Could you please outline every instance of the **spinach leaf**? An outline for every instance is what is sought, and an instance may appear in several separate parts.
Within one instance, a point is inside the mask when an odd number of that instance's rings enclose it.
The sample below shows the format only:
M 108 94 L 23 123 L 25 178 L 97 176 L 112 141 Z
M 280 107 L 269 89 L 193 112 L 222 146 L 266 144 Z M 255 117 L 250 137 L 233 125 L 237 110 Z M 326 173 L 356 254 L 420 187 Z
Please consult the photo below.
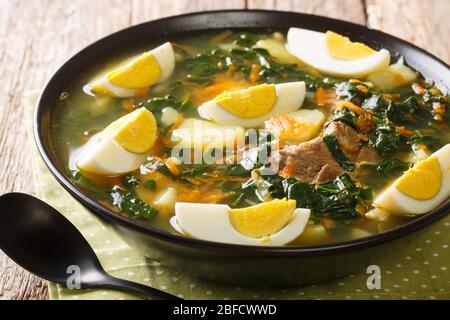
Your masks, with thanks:
M 98 192 L 99 190 L 97 186 L 88 178 L 83 175 L 80 171 L 67 169 L 67 173 L 70 178 L 77 184 L 83 188 L 89 191 L 94 192 Z
M 347 170 L 352 171 L 355 169 L 355 164 L 347 158 L 343 152 L 340 147 L 337 139 L 336 136 L 332 135 L 326 135 L 322 137 L 324 142 L 333 156 L 333 157 L 343 168 Z
M 217 64 L 209 60 L 207 56 L 199 56 L 199 57 L 190 61 L 187 65 L 187 69 L 190 75 L 194 77 L 200 77 L 209 76 L 215 74 L 217 70 Z
M 350 80 L 348 81 L 339 83 L 335 85 L 335 90 L 339 98 L 354 102 L 354 103 L 359 104 L 363 103 L 364 100 L 368 98 L 372 95 L 372 91 L 366 86 L 360 82 L 355 82 Z M 366 90 L 361 90 L 362 86 L 366 88 Z
M 250 47 L 256 44 L 256 42 L 260 40 L 261 38 L 260 36 L 252 33 L 246 32 L 241 32 L 237 34 L 237 38 L 235 41 L 236 44 L 242 47 Z
M 409 168 L 409 164 L 396 158 L 383 158 L 377 166 L 376 169 L 377 174 L 381 176 L 389 178 L 407 170 Z
M 386 117 L 395 124 L 416 127 L 422 127 L 426 126 L 429 122 L 433 120 L 433 115 L 428 109 L 421 107 L 418 100 L 415 96 L 411 96 L 404 101 L 399 103 L 391 102 L 388 106 L 386 110 Z
M 194 164 L 192 165 L 185 165 L 183 169 L 181 170 L 180 175 L 182 177 L 193 176 L 197 176 L 203 173 L 207 172 L 210 167 L 210 165 L 206 164 Z
M 299 181 L 292 182 L 287 184 L 287 198 L 297 200 L 297 207 L 303 207 L 310 208 L 316 214 L 323 215 L 347 224 L 352 223 L 360 217 L 357 207 L 360 205 L 367 207 L 364 201 L 372 199 L 372 192 L 370 188 L 362 188 L 353 183 L 349 175 L 345 173 L 336 178 L 333 182 L 315 185 Z
M 369 142 L 369 146 L 377 150 L 383 156 L 396 151 L 405 151 L 409 149 L 406 138 L 402 136 L 396 131 L 395 127 L 389 124 L 382 124 L 377 127 L 374 133 L 368 134 Z
M 156 181 L 151 179 L 149 180 L 148 180 L 144 183 L 144 187 L 149 190 L 153 191 L 156 190 Z
M 123 177 L 122 176 L 122 181 L 125 186 L 130 187 L 134 187 L 140 184 L 140 179 L 137 177 L 133 175 L 127 175 Z
M 164 175 L 173 179 L 175 179 L 175 178 L 168 168 L 165 163 L 152 157 L 150 157 L 147 162 L 145 162 L 142 166 L 146 169 L 150 170 L 151 171 L 155 171 L 159 172 Z
M 126 212 L 132 215 L 132 217 L 137 218 L 152 219 L 158 212 L 158 210 L 150 206 L 146 203 L 140 199 L 134 191 L 127 191 L 121 190 L 119 186 L 114 186 L 108 193 L 112 200 L 112 204 L 116 206 L 121 210 Z
M 409 137 L 408 141 L 412 146 L 421 144 L 426 145 L 429 150 L 435 151 L 441 147 L 443 146 L 443 144 L 441 140 L 437 137 L 427 135 L 423 135 L 420 131 L 416 130 L 413 135 Z
M 223 164 L 215 167 L 214 169 L 220 171 L 225 176 L 234 176 L 232 177 L 239 176 L 250 176 L 251 170 L 248 170 L 241 165 L 239 164 Z

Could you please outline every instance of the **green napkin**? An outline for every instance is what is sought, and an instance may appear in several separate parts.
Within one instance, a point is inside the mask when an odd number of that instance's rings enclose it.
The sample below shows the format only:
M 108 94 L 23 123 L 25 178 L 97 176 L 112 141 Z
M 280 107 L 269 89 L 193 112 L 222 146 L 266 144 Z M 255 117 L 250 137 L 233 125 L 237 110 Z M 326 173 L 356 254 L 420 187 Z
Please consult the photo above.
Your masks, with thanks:
M 36 93 L 26 95 L 24 102 L 29 121 L 30 135 L 29 147 L 33 149 L 32 163 L 37 196 L 56 208 L 78 228 L 94 249 L 106 271 L 114 276 L 152 286 L 187 299 L 364 299 L 450 299 L 450 275 L 448 271 L 450 258 L 450 216 L 446 217 L 424 231 L 417 232 L 415 242 L 405 243 L 404 247 L 395 260 L 378 262 L 382 272 L 381 289 L 368 290 L 366 283 L 369 274 L 363 272 L 330 282 L 302 287 L 274 288 L 234 286 L 217 283 L 196 278 L 179 270 L 173 270 L 155 261 L 145 258 L 130 247 L 111 229 L 69 195 L 55 180 L 41 159 L 32 141 L 31 119 L 36 99 Z M 51 282 L 49 286 L 50 299 L 58 300 L 91 299 L 139 299 L 140 297 L 116 291 L 106 290 L 69 290 Z

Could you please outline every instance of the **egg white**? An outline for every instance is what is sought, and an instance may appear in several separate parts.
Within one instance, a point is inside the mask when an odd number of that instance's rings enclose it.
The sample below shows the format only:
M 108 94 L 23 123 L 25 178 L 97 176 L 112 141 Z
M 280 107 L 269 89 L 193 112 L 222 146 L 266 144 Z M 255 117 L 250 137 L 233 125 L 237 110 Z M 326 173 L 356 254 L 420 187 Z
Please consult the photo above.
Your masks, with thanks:
M 175 215 L 169 220 L 174 229 L 183 234 L 204 240 L 225 243 L 247 245 L 258 245 L 277 246 L 286 244 L 296 239 L 303 231 L 308 221 L 310 214 L 310 209 L 295 209 L 289 222 L 281 229 L 277 232 L 267 237 L 259 238 L 252 238 L 239 233 L 232 225 L 229 219 L 229 214 L 230 206 L 222 204 L 209 204 L 195 203 L 177 202 L 175 206 Z
M 161 69 L 161 74 L 159 79 L 155 83 L 159 83 L 164 81 L 168 79 L 171 75 L 175 67 L 175 56 L 172 45 L 168 42 L 167 42 L 149 52 L 153 55 Z M 109 72 L 100 78 L 94 81 L 96 86 L 96 87 L 100 87 L 110 92 L 117 97 L 123 97 L 123 98 L 136 96 L 136 89 L 125 88 L 112 84 L 108 78 Z
M 388 50 L 382 49 L 371 55 L 357 60 L 339 60 L 331 56 L 328 50 L 326 42 L 326 34 L 321 32 L 298 28 L 290 28 L 287 35 L 287 51 L 307 64 L 324 73 L 336 76 L 349 77 L 363 77 L 369 74 L 380 70 L 388 66 L 390 62 L 390 54 Z
M 378 207 L 383 208 L 390 211 L 391 213 L 399 215 L 415 215 L 424 214 L 435 208 L 445 201 L 450 195 L 450 144 L 448 144 L 432 154 L 437 158 L 440 165 L 442 176 L 442 182 L 440 190 L 432 199 L 426 200 L 418 200 L 410 197 L 401 192 L 396 188 L 395 183 L 388 188 L 374 200 L 374 204 Z
M 305 98 L 306 90 L 305 82 L 301 81 L 293 82 L 278 84 L 275 85 L 276 95 L 276 101 L 271 111 L 261 116 L 253 118 L 241 118 L 222 108 L 215 100 L 211 100 L 205 103 L 198 108 L 198 112 L 201 117 L 223 125 L 235 125 L 249 128 L 261 126 L 265 120 L 269 119 L 272 115 L 278 114 L 282 114 L 294 111 L 301 107 Z
M 147 154 L 139 154 L 133 153 L 125 149 L 116 142 L 113 137 L 106 137 L 100 140 L 99 137 L 100 133 L 90 138 L 94 141 L 90 143 L 90 147 L 85 150 L 76 164 L 78 168 L 84 171 L 96 174 L 105 175 L 115 175 L 129 172 L 138 169 L 142 163 L 146 160 Z

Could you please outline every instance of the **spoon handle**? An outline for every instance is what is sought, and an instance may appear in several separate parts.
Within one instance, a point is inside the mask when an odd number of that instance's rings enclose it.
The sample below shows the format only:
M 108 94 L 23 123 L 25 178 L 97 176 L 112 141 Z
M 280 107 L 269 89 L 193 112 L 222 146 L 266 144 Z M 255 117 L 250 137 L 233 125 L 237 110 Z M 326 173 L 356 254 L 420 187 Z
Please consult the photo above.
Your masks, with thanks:
M 109 275 L 105 275 L 101 282 L 102 283 L 98 283 L 92 284 L 92 288 L 99 287 L 110 289 L 120 289 L 132 293 L 136 293 L 150 298 L 154 300 L 182 300 L 182 299 L 173 295 L 157 289 L 134 282 L 113 277 Z

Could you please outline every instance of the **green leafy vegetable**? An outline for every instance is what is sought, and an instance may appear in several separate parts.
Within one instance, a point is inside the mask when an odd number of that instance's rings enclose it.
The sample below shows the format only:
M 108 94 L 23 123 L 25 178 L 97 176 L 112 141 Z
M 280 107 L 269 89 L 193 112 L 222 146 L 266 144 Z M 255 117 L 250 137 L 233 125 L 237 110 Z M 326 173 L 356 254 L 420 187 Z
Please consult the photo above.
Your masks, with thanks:
M 316 185 L 298 181 L 292 183 L 292 181 L 285 184 L 286 194 L 289 199 L 293 199 L 297 201 L 297 207 L 310 208 L 314 213 L 323 215 L 345 223 L 351 223 L 361 217 L 357 209 L 359 205 L 367 207 L 364 201 L 372 199 L 372 192 L 370 188 L 366 189 L 359 187 L 353 182 L 348 174 L 344 173 L 338 177 L 332 182 Z
M 158 212 L 158 210 L 150 206 L 146 203 L 140 199 L 134 191 L 125 191 L 121 190 L 119 186 L 115 186 L 108 192 L 112 200 L 112 204 L 116 206 L 121 210 L 133 215 L 133 217 L 138 218 L 150 219 L 154 217 Z
M 355 164 L 347 158 L 343 152 L 340 147 L 337 139 L 336 136 L 332 135 L 325 135 L 324 137 L 323 135 L 323 140 L 326 145 L 336 161 L 344 168 L 347 170 L 352 171 L 355 169 Z
M 396 131 L 395 127 L 389 124 L 379 125 L 376 129 L 374 133 L 368 135 L 369 141 L 369 146 L 377 150 L 383 156 L 396 151 L 405 151 L 409 149 L 406 138 L 402 136 Z
M 148 180 L 144 183 L 144 187 L 149 190 L 153 191 L 156 190 L 156 181 L 151 179 L 149 180 Z
M 409 143 L 414 146 L 415 145 L 421 144 L 426 145 L 428 149 L 434 151 L 438 149 L 443 146 L 443 144 L 439 138 L 427 135 L 423 135 L 420 131 L 416 130 L 413 135 L 409 137 Z
M 68 168 L 67 173 L 72 180 L 83 188 L 92 192 L 97 192 L 99 191 L 97 186 L 89 179 L 84 176 L 83 176 L 81 172 L 77 170 L 69 170 Z
M 388 177 L 389 178 L 399 174 L 405 171 L 409 168 L 409 164 L 396 158 L 383 158 L 385 159 L 381 159 L 380 163 L 377 165 L 376 170 L 377 174 L 384 177 Z
M 168 168 L 165 163 L 152 157 L 150 157 L 147 162 L 142 165 L 145 169 L 147 169 L 151 171 L 155 171 L 159 172 L 164 175 L 173 179 L 175 179 L 175 178 Z

